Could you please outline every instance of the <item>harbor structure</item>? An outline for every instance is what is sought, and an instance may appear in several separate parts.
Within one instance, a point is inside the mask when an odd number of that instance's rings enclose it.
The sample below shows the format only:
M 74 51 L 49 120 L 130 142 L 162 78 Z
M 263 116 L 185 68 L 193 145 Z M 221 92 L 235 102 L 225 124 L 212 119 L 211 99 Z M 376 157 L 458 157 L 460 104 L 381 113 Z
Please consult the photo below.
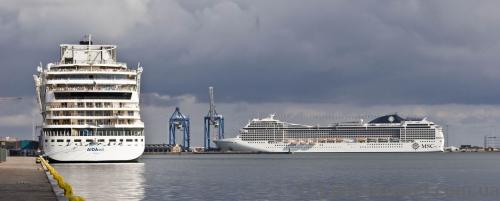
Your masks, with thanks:
M 219 140 L 224 139 L 224 117 L 220 114 L 218 114 L 215 107 L 214 94 L 213 87 L 209 86 L 209 110 L 208 114 L 204 118 L 204 146 L 205 150 L 210 150 L 213 148 L 211 144 L 213 140 Z
M 484 148 L 492 148 L 496 149 L 500 148 L 500 136 L 484 136 Z
M 189 117 L 186 116 L 180 112 L 180 108 L 176 107 L 174 112 L 171 116 L 169 120 L 169 145 L 176 145 L 176 131 L 178 130 L 183 133 L 182 134 L 183 138 L 182 145 L 184 150 L 189 150 L 190 148 L 190 121 Z

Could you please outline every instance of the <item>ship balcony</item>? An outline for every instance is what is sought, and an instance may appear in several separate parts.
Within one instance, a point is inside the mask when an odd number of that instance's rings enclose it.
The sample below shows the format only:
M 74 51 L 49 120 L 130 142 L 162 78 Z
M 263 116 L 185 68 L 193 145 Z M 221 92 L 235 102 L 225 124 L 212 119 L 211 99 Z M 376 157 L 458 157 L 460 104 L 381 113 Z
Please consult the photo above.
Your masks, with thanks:
M 93 102 L 51 102 L 46 105 L 46 109 L 57 110 L 134 110 L 139 109 L 139 107 L 138 103 L 134 103 L 114 102 L 97 102 L 91 101 Z M 100 101 L 104 101 L 106 100 L 102 100 Z
M 136 75 L 142 71 L 135 69 L 128 69 L 125 64 L 124 66 L 118 65 L 98 65 L 100 66 L 85 64 L 58 65 L 50 64 L 48 65 L 48 69 L 43 72 L 49 75 L 63 75 L 70 74 L 74 75 L 81 74 L 115 74 Z
M 90 85 L 92 86 L 88 86 L 68 87 L 48 87 L 47 90 L 55 92 L 93 92 L 91 91 L 100 92 L 133 92 L 136 90 L 136 86 L 117 86 L 119 85 L 113 86 L 100 86 Z
M 127 119 L 138 120 L 140 119 L 140 115 L 127 115 L 123 114 L 125 115 L 117 115 L 103 116 L 82 116 L 72 115 L 68 116 L 58 115 L 46 115 L 46 119 L 58 120 L 69 119 L 82 119 L 86 120 L 101 119 L 103 120 L 108 119 Z
M 133 85 L 137 84 L 136 80 L 134 79 L 77 79 L 73 78 L 71 79 L 53 79 L 47 80 L 46 84 L 51 85 L 57 85 L 55 84 L 64 85 Z
M 136 70 L 128 69 L 95 69 L 87 68 L 81 69 L 83 68 L 75 69 L 61 69 L 53 68 L 48 71 L 45 72 L 49 75 L 78 75 L 83 74 L 81 75 L 91 74 L 95 74 L 116 75 L 136 75 L 137 71 Z
M 76 66 L 105 66 L 118 67 L 122 67 L 126 68 L 127 66 L 128 65 L 124 62 L 118 62 L 114 60 L 99 60 L 97 59 L 92 61 L 86 60 L 79 60 L 71 59 L 73 60 L 55 62 L 49 63 L 48 66 L 52 68 L 53 67 L 57 67 Z
M 71 107 L 53 106 L 46 106 L 46 110 L 49 111 L 138 111 L 140 110 L 139 106 L 131 107 L 133 106 L 127 107 Z
M 138 121 L 131 124 L 125 123 L 105 124 L 98 124 L 97 126 L 94 124 L 80 124 L 76 123 L 66 124 L 51 124 L 43 123 L 43 128 L 98 128 L 96 129 L 105 128 L 144 128 L 144 123 L 139 121 Z

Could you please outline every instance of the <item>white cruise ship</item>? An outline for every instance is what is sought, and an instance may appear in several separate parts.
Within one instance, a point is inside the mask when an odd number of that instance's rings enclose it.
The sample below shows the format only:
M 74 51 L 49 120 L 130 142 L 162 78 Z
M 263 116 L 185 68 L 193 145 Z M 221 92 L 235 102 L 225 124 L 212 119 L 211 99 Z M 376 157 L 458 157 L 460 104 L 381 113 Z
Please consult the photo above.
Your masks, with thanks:
M 356 122 L 336 123 L 325 127 L 303 125 L 283 122 L 274 118 L 274 115 L 263 119 L 253 119 L 241 130 L 239 135 L 235 138 L 222 139 L 214 141 L 219 149 L 223 151 L 275 152 L 442 152 L 444 145 L 443 131 L 441 127 L 430 121 L 425 118 L 419 119 L 402 118 L 396 114 L 379 117 L 369 122 L 360 121 Z
M 136 69 L 129 69 L 125 63 L 117 62 L 116 45 L 94 45 L 89 36 L 78 44 L 60 44 L 60 61 L 47 64 L 46 68 L 38 66 L 38 74 L 34 75 L 36 94 L 43 121 L 41 128 L 40 138 L 44 153 L 50 160 L 62 162 L 101 162 L 130 161 L 135 160 L 142 155 L 145 146 L 144 131 L 144 124 L 141 120 L 139 104 L 140 82 L 142 67 L 138 65 Z

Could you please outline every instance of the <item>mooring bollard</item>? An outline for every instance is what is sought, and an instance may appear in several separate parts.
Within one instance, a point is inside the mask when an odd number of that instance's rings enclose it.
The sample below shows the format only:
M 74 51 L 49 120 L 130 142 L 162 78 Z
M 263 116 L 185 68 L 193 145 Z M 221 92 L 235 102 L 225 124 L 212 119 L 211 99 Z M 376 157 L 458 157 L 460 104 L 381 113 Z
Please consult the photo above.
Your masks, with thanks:
M 72 186 L 68 183 L 64 181 L 64 177 L 63 177 L 57 172 L 55 168 L 54 168 L 44 159 L 40 156 L 37 160 L 40 160 L 41 164 L 46 168 L 57 182 L 59 187 L 64 190 L 64 196 L 68 198 L 69 201 L 85 201 L 85 199 L 83 197 L 75 195 L 73 195 L 73 191 Z

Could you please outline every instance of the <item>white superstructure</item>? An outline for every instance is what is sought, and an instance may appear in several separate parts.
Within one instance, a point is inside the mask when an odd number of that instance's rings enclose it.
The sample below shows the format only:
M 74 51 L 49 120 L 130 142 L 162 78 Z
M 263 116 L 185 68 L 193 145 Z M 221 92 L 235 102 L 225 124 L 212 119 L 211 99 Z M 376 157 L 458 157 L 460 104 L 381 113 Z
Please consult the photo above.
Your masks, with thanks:
M 433 123 L 425 118 L 419 119 L 404 119 L 396 114 L 379 117 L 369 122 L 354 122 L 338 123 L 323 127 L 317 126 L 312 126 L 289 123 L 275 119 L 273 114 L 269 118 L 258 119 L 254 119 L 247 124 L 236 138 L 223 139 L 214 141 L 219 149 L 226 151 L 278 152 L 439 152 L 443 151 L 444 143 L 443 132 L 442 127 Z
M 144 136 L 144 124 L 141 120 L 139 107 L 140 81 L 142 67 L 138 65 L 136 69 L 128 69 L 126 63 L 116 62 L 116 45 L 93 45 L 90 36 L 86 40 L 76 44 L 60 44 L 60 61 L 48 64 L 45 68 L 38 66 L 38 74 L 34 75 L 36 94 L 43 121 L 41 128 L 41 143 L 44 153 L 52 160 L 67 162 L 74 161 L 90 162 L 107 161 L 128 161 L 136 159 L 143 154 L 145 141 Z

